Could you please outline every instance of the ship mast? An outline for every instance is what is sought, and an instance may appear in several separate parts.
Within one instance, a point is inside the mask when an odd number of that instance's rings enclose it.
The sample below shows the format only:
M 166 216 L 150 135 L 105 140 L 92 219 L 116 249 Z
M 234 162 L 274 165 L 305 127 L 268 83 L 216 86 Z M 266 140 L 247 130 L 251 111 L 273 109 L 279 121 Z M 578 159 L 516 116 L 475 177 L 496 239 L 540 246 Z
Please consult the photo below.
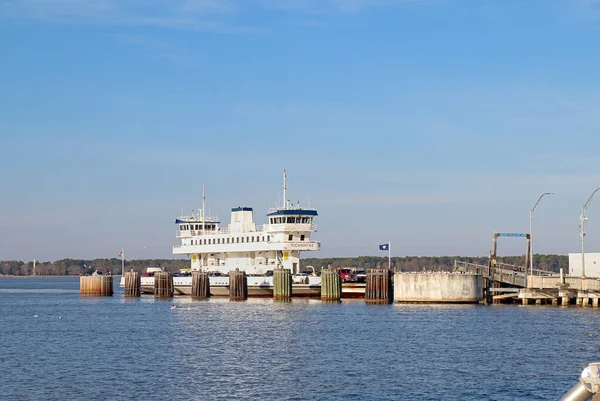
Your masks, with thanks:
M 205 195 L 204 184 L 202 184 L 202 233 L 204 236 L 205 232 Z
M 283 208 L 286 209 L 287 209 L 286 184 L 286 171 L 284 168 L 283 183 Z

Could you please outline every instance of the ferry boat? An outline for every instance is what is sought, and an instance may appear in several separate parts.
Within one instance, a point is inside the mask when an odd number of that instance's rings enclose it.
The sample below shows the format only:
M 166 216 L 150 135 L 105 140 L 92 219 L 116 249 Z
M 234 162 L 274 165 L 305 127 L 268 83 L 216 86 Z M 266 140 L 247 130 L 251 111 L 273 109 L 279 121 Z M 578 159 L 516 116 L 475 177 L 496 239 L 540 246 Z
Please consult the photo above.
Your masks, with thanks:
M 283 201 L 282 206 L 268 210 L 266 224 L 255 224 L 252 207 L 240 206 L 232 208 L 230 222 L 226 228 L 221 226 L 218 218 L 205 215 L 205 203 L 204 186 L 202 186 L 202 209 L 187 216 L 181 216 L 176 219 L 177 228 L 176 236 L 181 242 L 173 247 L 173 255 L 187 255 L 190 259 L 190 271 L 208 271 L 212 296 L 229 296 L 229 271 L 238 269 L 246 272 L 248 283 L 248 297 L 260 296 L 271 297 L 273 292 L 273 270 L 277 268 L 289 269 L 294 274 L 301 273 L 300 254 L 304 251 L 318 251 L 321 243 L 311 239 L 311 234 L 318 230 L 314 220 L 318 216 L 317 209 L 301 207 L 299 201 L 295 205 L 287 199 L 286 174 L 284 169 L 283 180 Z M 301 284 L 293 283 L 292 292 L 293 297 L 301 296 L 316 297 L 320 296 L 321 277 L 309 274 Z M 192 283 L 191 273 L 172 277 L 175 294 L 190 295 Z M 146 275 L 141 278 L 141 288 L 143 293 L 154 293 L 154 275 Z

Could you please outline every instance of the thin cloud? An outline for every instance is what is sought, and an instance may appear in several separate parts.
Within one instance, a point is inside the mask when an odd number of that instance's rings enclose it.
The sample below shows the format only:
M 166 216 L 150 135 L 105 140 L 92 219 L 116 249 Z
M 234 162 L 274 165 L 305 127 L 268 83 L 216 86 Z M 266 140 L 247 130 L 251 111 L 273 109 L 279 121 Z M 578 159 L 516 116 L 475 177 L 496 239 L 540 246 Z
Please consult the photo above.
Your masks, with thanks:
M 172 29 L 211 31 L 217 33 L 247 33 L 266 32 L 263 28 L 249 27 L 233 21 L 249 10 L 272 11 L 301 14 L 328 14 L 333 13 L 356 14 L 368 8 L 429 3 L 435 0 L 267 0 L 156 0 L 152 1 L 128 0 L 7 0 L 0 7 L 0 17 L 11 18 L 34 19 L 57 23 L 67 23 L 81 25 L 141 26 Z

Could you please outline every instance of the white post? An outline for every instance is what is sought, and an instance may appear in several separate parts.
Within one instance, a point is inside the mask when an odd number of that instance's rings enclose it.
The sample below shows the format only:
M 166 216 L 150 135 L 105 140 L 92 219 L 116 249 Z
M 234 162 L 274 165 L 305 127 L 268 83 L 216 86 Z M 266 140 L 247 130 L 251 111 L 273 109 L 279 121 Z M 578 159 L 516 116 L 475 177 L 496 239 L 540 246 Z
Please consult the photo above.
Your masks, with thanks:
M 287 209 L 287 201 L 286 196 L 287 198 L 286 189 L 286 171 L 284 168 L 283 183 L 283 209 Z
M 587 220 L 585 216 L 585 212 L 587 207 L 595 194 L 600 188 L 594 190 L 581 210 L 580 221 L 580 234 L 581 238 L 582 256 L 582 278 L 586 277 L 585 276 L 585 261 L 584 242 L 585 232 L 584 227 Z
M 33 262 L 33 274 L 35 277 L 36 273 L 35 271 L 36 265 L 36 260 L 34 257 Z
M 391 242 L 392 241 L 388 242 L 388 257 L 389 261 L 388 270 L 391 271 Z
M 533 275 L 533 243 L 532 224 L 532 220 L 534 212 L 538 204 L 544 196 L 548 195 L 552 195 L 553 193 L 546 192 L 540 196 L 534 206 L 530 211 L 529 224 L 530 222 L 530 228 L 529 232 L 530 236 L 530 256 L 529 254 L 530 260 L 529 259 L 530 264 L 530 275 Z M 526 286 L 527 284 L 527 273 L 526 275 Z
M 124 278 L 124 250 L 123 248 L 121 252 L 122 262 L 122 267 L 121 274 Z
M 584 226 L 586 218 L 585 217 L 585 207 L 582 207 L 582 209 L 580 217 L 580 229 L 581 245 L 581 249 L 582 271 L 582 277 L 585 277 L 585 260 L 584 243 L 584 239 L 585 235 Z

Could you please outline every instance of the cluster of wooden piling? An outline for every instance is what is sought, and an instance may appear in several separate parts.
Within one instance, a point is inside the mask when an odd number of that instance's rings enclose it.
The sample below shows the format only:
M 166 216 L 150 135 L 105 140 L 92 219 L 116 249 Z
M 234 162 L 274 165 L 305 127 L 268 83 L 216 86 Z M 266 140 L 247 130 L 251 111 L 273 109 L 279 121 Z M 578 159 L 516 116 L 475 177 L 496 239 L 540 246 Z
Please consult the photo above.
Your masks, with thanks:
M 206 298 L 210 297 L 210 287 L 209 276 L 208 272 L 194 271 L 192 273 L 192 297 L 197 298 Z
M 92 275 L 90 276 L 80 276 L 80 296 L 113 296 L 113 279 L 112 275 Z
M 239 268 L 234 271 L 229 271 L 229 288 L 230 292 L 229 297 L 232 300 L 246 300 L 248 297 L 248 292 L 247 277 L 245 271 L 239 271 Z
M 273 275 L 273 299 L 277 301 L 290 302 L 292 297 L 292 277 L 290 269 L 283 269 L 279 268 L 274 270 Z
M 161 272 L 156 272 L 154 275 L 154 294 L 155 298 L 169 298 L 173 297 L 174 291 L 173 278 L 172 274 L 168 272 L 163 268 Z
M 329 303 L 337 303 L 341 302 L 342 288 L 342 282 L 341 278 L 337 269 L 329 268 L 321 270 L 321 298 L 322 302 Z
M 387 304 L 392 303 L 393 297 L 391 278 L 391 272 L 387 269 L 367 269 L 366 284 L 364 299 L 366 303 L 373 304 Z
M 125 283 L 124 292 L 125 297 L 139 297 L 141 294 L 141 278 L 140 274 L 132 269 L 131 271 L 125 272 L 124 279 Z

